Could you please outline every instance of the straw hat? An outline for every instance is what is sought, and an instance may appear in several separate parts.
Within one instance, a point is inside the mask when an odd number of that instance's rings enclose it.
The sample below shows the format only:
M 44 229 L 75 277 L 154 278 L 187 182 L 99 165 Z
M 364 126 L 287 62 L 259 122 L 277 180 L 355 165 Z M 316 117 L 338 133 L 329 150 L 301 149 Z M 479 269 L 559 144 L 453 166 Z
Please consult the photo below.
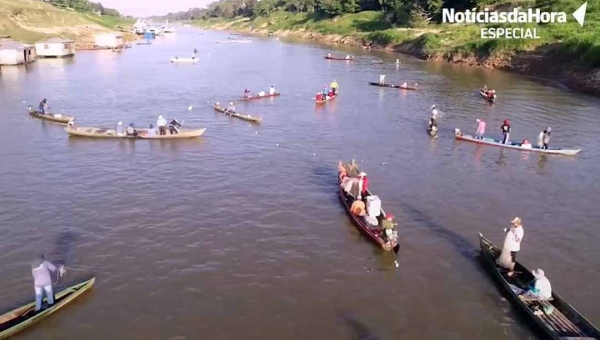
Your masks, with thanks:
M 514 225 L 517 226 L 521 226 L 522 222 L 521 218 L 517 217 L 516 217 L 510 222 Z

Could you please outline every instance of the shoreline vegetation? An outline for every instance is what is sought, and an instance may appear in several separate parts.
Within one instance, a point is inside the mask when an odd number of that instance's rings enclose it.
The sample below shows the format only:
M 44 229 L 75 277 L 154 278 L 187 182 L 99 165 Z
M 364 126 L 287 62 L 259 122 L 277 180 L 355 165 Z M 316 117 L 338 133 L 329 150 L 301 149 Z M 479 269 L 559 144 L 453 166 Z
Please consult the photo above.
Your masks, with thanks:
M 202 28 L 231 31 L 262 35 L 272 35 L 359 46 L 369 42 L 374 49 L 391 51 L 411 55 L 421 59 L 438 61 L 510 71 L 556 81 L 576 90 L 600 96 L 600 7 L 588 4 L 585 24 L 582 28 L 570 15 L 582 4 L 577 0 L 514 0 L 510 1 L 474 0 L 265 0 L 258 2 L 251 0 L 221 0 L 211 4 L 205 9 L 191 9 L 185 12 L 171 13 L 158 19 L 186 22 Z M 457 11 L 469 10 L 507 12 L 537 8 L 547 12 L 565 12 L 569 17 L 565 23 L 515 24 L 455 24 L 442 23 L 442 8 L 453 8 Z M 540 38 L 506 39 L 481 39 L 481 27 L 494 28 L 522 28 L 523 33 L 528 29 Z
M 94 44 L 94 35 L 98 33 L 115 32 L 122 32 L 126 41 L 135 40 L 135 36 L 130 32 L 129 27 L 134 23 L 134 19 L 121 16 L 119 12 L 113 9 L 105 8 L 101 5 L 84 0 L 52 0 L 48 2 L 33 0 L 0 0 L 0 39 L 12 39 L 24 43 L 30 43 L 54 37 L 73 39 L 77 50 L 92 48 Z

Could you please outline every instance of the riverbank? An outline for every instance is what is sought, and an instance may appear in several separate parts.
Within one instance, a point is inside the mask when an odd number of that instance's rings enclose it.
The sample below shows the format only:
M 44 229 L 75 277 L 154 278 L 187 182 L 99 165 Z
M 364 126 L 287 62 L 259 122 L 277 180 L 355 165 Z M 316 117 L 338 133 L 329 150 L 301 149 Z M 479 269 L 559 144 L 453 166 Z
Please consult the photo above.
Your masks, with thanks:
M 583 39 L 577 37 L 577 41 L 565 40 L 555 41 L 556 37 L 569 34 L 574 27 L 566 26 L 529 27 L 535 29 L 541 39 L 495 40 L 481 40 L 480 35 L 480 27 L 473 25 L 427 25 L 421 28 L 391 28 L 383 13 L 366 11 L 354 14 L 347 14 L 333 19 L 320 17 L 306 13 L 294 14 L 287 12 L 276 12 L 267 17 L 226 19 L 222 18 L 213 18 L 193 21 L 193 24 L 204 28 L 262 35 L 273 35 L 298 38 L 322 42 L 360 46 L 367 42 L 375 49 L 389 51 L 411 55 L 421 59 L 497 69 L 535 76 L 559 82 L 570 88 L 600 97 L 600 71 L 594 50 L 600 47 L 588 42 L 593 37 L 587 36 Z
M 85 48 L 94 45 L 94 35 L 99 33 L 116 32 L 122 33 L 126 41 L 135 40 L 135 36 L 128 28 L 132 23 L 130 19 L 108 16 L 101 16 L 89 13 L 82 13 L 65 9 L 57 8 L 49 4 L 39 1 L 15 0 L 0 0 L 0 37 L 13 39 L 25 43 L 31 43 L 53 37 L 73 39 L 77 48 Z

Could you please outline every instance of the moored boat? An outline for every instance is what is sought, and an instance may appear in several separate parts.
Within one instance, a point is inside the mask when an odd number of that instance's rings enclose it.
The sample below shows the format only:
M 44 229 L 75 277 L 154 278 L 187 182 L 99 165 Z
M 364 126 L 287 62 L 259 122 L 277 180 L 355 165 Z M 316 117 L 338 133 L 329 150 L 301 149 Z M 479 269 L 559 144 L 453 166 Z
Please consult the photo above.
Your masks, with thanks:
M 491 103 L 495 103 L 497 99 L 497 97 L 498 96 L 494 95 L 494 98 L 490 98 L 485 92 L 484 90 L 480 89 L 479 93 L 480 93 L 481 96 L 489 102 Z
M 177 58 L 171 58 L 170 61 L 172 63 L 196 63 L 200 60 L 197 58 L 179 58 L 175 57 Z
M 35 302 L 32 302 L 13 310 L 0 315 L 0 339 L 5 339 L 16 333 L 25 329 L 60 309 L 91 288 L 95 282 L 95 278 L 90 279 L 67 288 L 55 294 L 55 304 L 35 313 Z
M 352 56 L 349 57 L 351 58 L 339 57 L 330 56 L 326 56 L 323 58 L 330 60 L 348 61 L 354 61 L 354 57 Z
M 581 151 L 581 149 L 543 149 L 537 146 L 532 145 L 528 146 L 522 146 L 522 143 L 514 142 L 503 144 L 501 140 L 497 140 L 490 138 L 485 138 L 479 139 L 467 134 L 463 134 L 459 129 L 455 129 L 455 139 L 467 141 L 475 143 L 489 145 L 499 147 L 524 151 L 529 151 L 550 154 L 565 155 L 570 156 L 575 155 Z
M 259 123 L 262 121 L 262 117 L 254 117 L 250 115 L 237 112 L 228 110 L 227 108 L 219 106 L 213 105 L 214 110 L 223 113 L 232 117 L 235 117 L 243 120 L 252 122 Z
M 497 265 L 496 261 L 501 253 L 501 249 L 497 247 L 480 233 L 479 238 L 482 258 L 500 285 L 503 291 L 510 299 L 528 318 L 548 339 L 563 340 L 589 340 L 600 339 L 600 331 L 590 322 L 553 290 L 552 299 L 544 300 L 523 298 L 518 296 L 513 287 L 519 290 L 526 290 L 528 285 L 534 278 L 533 274 L 524 266 L 517 262 L 514 270 L 516 275 L 508 276 L 507 271 Z
M 330 97 L 328 96 L 327 95 L 326 99 L 319 100 L 315 100 L 315 103 L 318 104 L 326 103 L 327 102 L 335 99 L 336 97 L 337 99 L 338 94 L 336 94 Z
M 40 112 L 35 110 L 30 106 L 29 109 L 28 107 L 30 116 L 41 119 L 47 121 L 63 125 L 65 125 L 74 120 L 74 117 L 60 114 L 40 114 Z
M 256 95 L 251 96 L 247 97 L 243 97 L 238 101 L 247 101 L 272 97 L 280 96 L 280 92 L 276 92 L 273 94 L 268 94 L 268 93 L 262 96 Z
M 380 227 L 382 222 L 387 216 L 383 208 L 379 207 L 380 213 L 376 218 L 379 226 L 375 227 L 370 227 L 363 217 L 354 215 L 351 210 L 352 205 L 355 200 L 354 196 L 346 192 L 342 187 L 342 181 L 338 172 L 338 195 L 347 213 L 354 223 L 354 225 L 374 242 L 378 244 L 383 250 L 398 252 L 400 246 L 397 240 L 397 231 L 394 226 L 394 232 L 396 232 L 396 238 L 391 240 L 390 239 L 384 240 L 383 235 L 385 234 Z M 368 197 L 377 197 L 368 190 L 367 191 Z

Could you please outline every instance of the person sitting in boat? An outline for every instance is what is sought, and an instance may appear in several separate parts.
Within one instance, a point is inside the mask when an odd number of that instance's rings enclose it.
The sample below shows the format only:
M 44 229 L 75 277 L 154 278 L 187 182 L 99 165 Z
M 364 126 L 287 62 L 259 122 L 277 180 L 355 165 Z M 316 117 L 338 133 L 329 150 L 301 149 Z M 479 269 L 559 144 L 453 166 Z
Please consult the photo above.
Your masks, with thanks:
M 158 118 L 156 124 L 160 135 L 166 135 L 167 126 L 167 122 L 165 118 L 161 115 L 160 114 Z
M 352 159 L 348 164 L 346 167 L 347 172 L 348 176 L 353 177 L 358 177 L 360 173 L 357 165 L 355 159 Z
M 475 138 L 479 139 L 483 139 L 483 136 L 485 132 L 486 124 L 483 120 L 477 119 L 476 121 L 478 124 L 477 130 L 476 131 Z
M 322 101 L 323 99 L 322 92 L 318 92 L 316 95 L 316 101 Z
M 528 149 L 532 148 L 532 145 L 530 141 L 526 139 L 524 139 L 521 144 L 522 149 L 523 148 L 527 148 Z
M 482 89 L 483 92 L 486 93 L 488 92 L 488 88 L 487 85 L 484 85 L 484 87 Z
M 506 120 L 504 120 L 502 127 L 501 125 L 501 130 L 503 134 L 503 137 L 502 144 L 506 144 L 508 141 L 511 130 L 510 122 L 507 118 Z
M 258 93 L 258 97 L 264 97 L 266 93 L 264 92 L 266 91 L 261 91 Z
M 328 53 L 327 57 L 330 58 L 332 57 L 331 53 Z
M 365 204 L 362 200 L 358 199 L 353 202 L 350 210 L 353 215 L 357 216 L 362 217 L 366 215 L 366 208 Z
M 269 95 L 273 96 L 276 92 L 275 88 L 273 87 L 275 86 L 271 86 L 269 90 Z
M 333 90 L 330 90 L 327 95 L 328 98 L 332 98 L 334 95 L 334 94 Z
M 326 85 L 325 85 L 322 91 L 323 100 L 324 99 L 328 98 L 327 97 L 328 92 L 327 87 Z
M 495 90 L 489 90 L 487 93 L 489 99 L 494 99 L 495 95 Z
M 365 172 L 361 172 L 358 176 L 359 180 L 359 193 L 358 198 L 360 199 L 364 196 L 368 196 L 368 188 L 369 180 L 366 173 Z
M 338 84 L 336 80 L 334 79 L 331 83 L 330 85 L 331 91 L 334 95 L 337 94 L 339 85 Z
M 64 266 L 57 267 L 49 261 L 46 260 L 42 253 L 39 258 L 32 263 L 32 275 L 34 279 L 35 301 L 35 312 L 40 311 L 42 307 L 43 294 L 46 293 L 48 306 L 54 305 L 54 296 L 51 276 L 50 272 L 54 272 L 58 271 L 61 276 L 65 273 Z
M 152 123 L 151 125 L 150 123 L 149 128 L 147 132 L 147 136 L 151 137 L 156 136 L 156 131 Z
M 385 76 L 387 76 L 383 74 L 379 76 L 379 83 L 380 85 L 384 85 L 385 81 Z
M 541 149 L 548 149 L 549 141 L 550 141 L 551 129 L 549 126 L 548 128 L 541 132 L 540 133 L 538 137 L 538 147 Z
M 348 60 L 350 60 L 352 58 L 348 55 L 346 55 L 345 59 Z
M 382 229 L 394 229 L 395 225 L 396 224 L 392 222 L 394 218 L 394 215 L 390 214 L 386 214 L 386 218 L 382 221 L 381 226 L 382 224 Z
M 138 134 L 134 127 L 134 123 L 130 123 L 126 130 L 126 135 L 128 136 L 132 136 L 134 137 L 138 135 Z
M 245 89 L 244 92 L 244 98 L 250 98 L 251 96 L 251 92 L 247 89 Z
M 39 104 L 38 109 L 38 113 L 41 115 L 43 115 L 48 113 L 48 109 L 47 100 L 45 97 Z
M 235 107 L 233 102 L 230 102 L 228 107 L 227 110 L 227 111 L 234 112 L 235 112 Z
M 169 130 L 171 135 L 175 134 L 179 134 L 180 132 L 179 127 L 180 129 L 182 125 L 176 120 L 178 119 L 174 119 L 170 122 L 169 126 Z
M 415 90 L 418 86 L 418 83 L 415 82 L 414 85 Z
M 397 65 L 401 64 L 400 63 L 399 59 L 396 59 L 395 64 Z
M 119 136 L 124 136 L 125 134 L 125 132 L 123 126 L 123 122 L 121 121 L 119 121 L 117 126 L 116 133 Z
M 552 298 L 552 290 L 550 280 L 545 276 L 545 272 L 541 269 L 537 268 L 531 272 L 534 277 L 534 279 L 529 285 L 527 290 L 523 293 L 519 295 L 520 298 L 529 299 L 547 300 Z
M 404 88 L 408 87 L 407 82 L 405 82 L 401 84 L 401 87 L 405 87 Z

